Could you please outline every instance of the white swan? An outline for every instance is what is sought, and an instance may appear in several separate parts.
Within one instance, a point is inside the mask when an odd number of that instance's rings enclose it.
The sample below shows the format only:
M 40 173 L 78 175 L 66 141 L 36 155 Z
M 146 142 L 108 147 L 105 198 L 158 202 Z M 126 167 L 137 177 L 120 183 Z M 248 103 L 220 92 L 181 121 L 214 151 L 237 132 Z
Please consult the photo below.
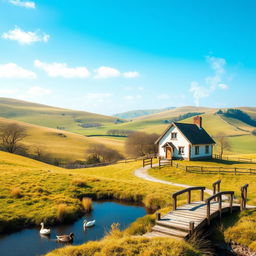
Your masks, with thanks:
M 87 221 L 86 218 L 83 222 L 83 227 L 84 229 L 88 227 L 91 227 L 95 225 L 96 220 L 91 221 Z
M 40 232 L 41 235 L 48 235 L 52 232 L 50 231 L 52 230 L 44 228 L 44 223 L 41 223 L 41 227 Z

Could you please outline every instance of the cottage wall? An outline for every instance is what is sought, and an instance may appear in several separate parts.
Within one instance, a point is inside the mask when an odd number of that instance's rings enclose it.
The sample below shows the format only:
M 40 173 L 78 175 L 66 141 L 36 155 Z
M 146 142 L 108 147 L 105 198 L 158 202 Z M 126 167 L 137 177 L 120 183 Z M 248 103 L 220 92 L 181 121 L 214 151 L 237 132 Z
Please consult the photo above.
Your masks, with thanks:
M 191 159 L 196 158 L 200 158 L 198 157 L 202 158 L 211 157 L 212 155 L 213 150 L 213 146 L 210 144 L 204 144 L 202 145 L 195 145 L 194 147 L 194 144 L 191 148 Z M 197 156 L 195 153 L 195 147 L 198 146 L 199 146 L 199 153 Z M 206 145 L 209 145 L 209 151 L 208 155 L 206 152 L 205 154 L 205 149 Z
M 176 158 L 181 158 L 188 159 L 189 157 L 189 143 L 188 141 L 182 133 L 174 126 L 172 126 L 162 138 L 159 142 L 159 156 L 166 158 L 166 153 L 164 147 L 163 149 L 163 145 L 167 142 L 171 142 L 174 146 L 173 157 Z M 184 147 L 184 153 L 183 155 L 179 155 L 179 147 Z M 172 139 L 171 136 L 172 131 L 177 133 L 177 137 L 176 139 Z

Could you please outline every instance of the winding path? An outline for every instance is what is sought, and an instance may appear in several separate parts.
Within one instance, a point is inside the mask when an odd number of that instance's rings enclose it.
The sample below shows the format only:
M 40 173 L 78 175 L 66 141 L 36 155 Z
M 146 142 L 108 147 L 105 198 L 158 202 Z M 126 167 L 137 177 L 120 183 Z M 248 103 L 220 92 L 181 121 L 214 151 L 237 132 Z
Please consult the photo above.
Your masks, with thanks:
M 139 178 L 149 181 L 153 182 L 160 183 L 173 186 L 187 188 L 192 186 L 185 184 L 183 184 L 175 183 L 162 180 L 159 179 L 154 177 L 150 176 L 147 171 L 152 168 L 148 165 L 149 166 L 142 167 L 134 171 L 134 175 Z M 205 189 L 205 192 L 210 195 L 213 195 L 213 191 L 209 189 Z M 158 165 L 158 164 L 153 165 L 153 167 L 159 166 Z M 224 196 L 223 199 L 225 199 Z

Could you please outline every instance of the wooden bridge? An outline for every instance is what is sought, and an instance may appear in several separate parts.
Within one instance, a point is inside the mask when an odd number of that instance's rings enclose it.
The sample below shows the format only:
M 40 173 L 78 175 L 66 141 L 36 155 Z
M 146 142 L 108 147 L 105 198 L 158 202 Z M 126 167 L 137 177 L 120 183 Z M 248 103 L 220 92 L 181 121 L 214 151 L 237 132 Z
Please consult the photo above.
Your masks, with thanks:
M 204 200 L 204 195 L 205 187 L 190 187 L 172 194 L 173 202 L 173 210 L 162 217 L 160 213 L 156 212 L 156 222 L 151 231 L 143 236 L 149 237 L 164 236 L 187 239 L 195 232 L 200 230 L 211 223 L 213 219 L 217 218 L 221 221 L 222 213 L 228 213 L 230 214 L 234 211 L 244 210 L 246 207 L 248 183 L 241 188 L 241 203 L 239 204 L 234 203 L 234 191 L 220 191 L 220 180 L 213 183 L 213 195 Z M 181 206 L 177 206 L 177 197 L 187 192 L 187 204 Z M 192 202 L 191 197 L 192 191 L 200 191 L 200 201 Z

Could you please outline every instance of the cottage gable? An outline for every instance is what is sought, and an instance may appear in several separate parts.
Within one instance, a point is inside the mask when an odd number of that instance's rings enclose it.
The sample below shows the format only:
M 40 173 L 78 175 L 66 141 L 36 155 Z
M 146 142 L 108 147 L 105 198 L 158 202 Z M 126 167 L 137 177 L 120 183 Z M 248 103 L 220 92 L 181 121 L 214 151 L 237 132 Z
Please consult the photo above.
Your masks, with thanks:
M 212 157 L 213 146 L 215 143 L 208 133 L 203 129 L 202 124 L 202 117 L 198 116 L 194 118 L 194 124 L 181 123 L 173 122 L 165 131 L 159 138 L 156 142 L 158 145 L 158 150 L 159 156 L 163 158 L 186 159 L 190 160 L 200 158 L 206 158 Z

